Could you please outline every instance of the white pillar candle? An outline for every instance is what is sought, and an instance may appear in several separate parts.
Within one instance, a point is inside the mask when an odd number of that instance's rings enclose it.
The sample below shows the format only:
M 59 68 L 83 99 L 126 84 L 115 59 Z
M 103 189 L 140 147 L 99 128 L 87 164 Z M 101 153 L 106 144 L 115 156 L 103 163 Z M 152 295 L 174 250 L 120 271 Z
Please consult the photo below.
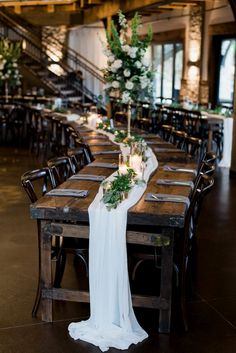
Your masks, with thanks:
M 134 169 L 135 172 L 139 175 L 141 174 L 142 170 L 141 166 L 142 164 L 142 157 L 141 155 L 133 154 L 135 155 L 131 155 L 130 160 L 131 168 Z

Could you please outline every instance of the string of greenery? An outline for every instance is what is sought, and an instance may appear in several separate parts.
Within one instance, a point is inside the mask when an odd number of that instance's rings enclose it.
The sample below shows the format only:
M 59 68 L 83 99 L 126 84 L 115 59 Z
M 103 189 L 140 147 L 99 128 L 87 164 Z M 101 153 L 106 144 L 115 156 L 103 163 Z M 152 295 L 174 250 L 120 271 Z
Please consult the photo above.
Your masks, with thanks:
M 118 171 L 114 179 L 109 185 L 109 187 L 104 194 L 102 199 L 104 203 L 109 211 L 112 209 L 116 209 L 118 205 L 122 202 L 134 185 L 141 184 L 139 183 L 144 183 L 144 181 L 137 178 L 137 175 L 133 169 L 129 168 L 127 170 L 127 174 L 120 174 Z M 107 183 L 106 181 L 104 184 Z
M 131 135 L 128 139 L 127 134 L 127 132 L 113 128 L 110 127 L 110 123 L 109 119 L 105 120 L 105 121 L 98 123 L 97 128 L 98 129 L 105 131 L 114 135 L 115 135 L 115 137 L 114 141 L 118 143 L 122 143 L 129 146 L 133 143 L 136 142 L 144 142 L 144 140 L 140 135 L 136 134 L 131 134 Z

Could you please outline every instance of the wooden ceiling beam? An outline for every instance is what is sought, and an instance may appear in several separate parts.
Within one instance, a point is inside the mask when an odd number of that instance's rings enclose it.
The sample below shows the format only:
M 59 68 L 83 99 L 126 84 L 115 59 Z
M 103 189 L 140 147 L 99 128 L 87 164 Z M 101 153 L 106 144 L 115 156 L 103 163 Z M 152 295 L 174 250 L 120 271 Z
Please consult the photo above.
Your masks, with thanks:
M 107 17 L 116 15 L 119 10 L 121 9 L 124 13 L 128 12 L 137 11 L 148 6 L 155 5 L 162 5 L 167 4 L 173 2 L 173 0 L 113 0 L 115 1 L 110 1 L 102 4 L 101 6 L 84 10 L 84 24 L 94 23 Z
M 21 6 L 19 7 L 32 6 L 36 6 L 55 5 L 68 5 L 72 4 L 76 2 L 76 0 L 29 0 L 21 1 L 17 0 L 19 1 L 0 1 L 0 7 L 16 7 Z

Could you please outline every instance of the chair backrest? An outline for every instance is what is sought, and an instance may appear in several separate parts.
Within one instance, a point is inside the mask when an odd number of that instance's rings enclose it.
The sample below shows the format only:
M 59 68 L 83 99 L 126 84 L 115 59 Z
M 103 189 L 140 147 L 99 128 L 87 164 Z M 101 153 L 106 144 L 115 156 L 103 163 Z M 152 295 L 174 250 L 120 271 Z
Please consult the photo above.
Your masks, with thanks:
M 49 160 L 48 160 L 47 164 L 49 168 L 51 168 L 56 185 L 57 186 L 59 185 L 65 181 L 71 176 L 75 173 L 70 157 L 66 156 L 62 156 L 60 157 L 53 158 Z
M 182 260 L 182 274 L 183 276 L 187 265 L 188 257 L 191 250 L 193 241 L 196 235 L 196 230 L 200 213 L 202 206 L 202 202 L 204 198 L 211 190 L 214 184 L 214 177 L 206 175 L 201 175 L 201 178 L 198 179 L 197 184 L 192 195 L 189 208 L 188 208 L 185 220 L 183 240 L 182 257 L 181 262 Z
M 88 144 L 84 143 L 83 141 L 83 144 L 79 138 L 76 141 L 76 143 L 75 148 L 78 149 L 76 148 L 81 148 L 83 150 L 84 156 L 85 165 L 86 165 L 94 161 L 95 159 L 92 154 L 91 150 Z
M 45 168 L 29 171 L 28 171 L 21 176 L 21 183 L 29 198 L 32 203 L 37 201 L 39 198 L 52 189 L 56 187 L 55 181 L 52 172 L 49 167 L 43 167 Z
M 71 160 L 73 167 L 75 173 L 79 172 L 87 163 L 87 161 L 85 157 L 84 151 L 82 147 L 79 147 L 70 149 L 67 150 L 67 154 L 71 159 Z
M 185 147 L 187 155 L 196 161 L 199 162 L 202 158 L 202 140 L 199 138 L 188 136 L 185 140 Z
M 185 131 L 175 130 L 172 133 L 172 142 L 177 148 L 184 149 L 185 145 L 185 140 L 187 137 L 187 133 Z

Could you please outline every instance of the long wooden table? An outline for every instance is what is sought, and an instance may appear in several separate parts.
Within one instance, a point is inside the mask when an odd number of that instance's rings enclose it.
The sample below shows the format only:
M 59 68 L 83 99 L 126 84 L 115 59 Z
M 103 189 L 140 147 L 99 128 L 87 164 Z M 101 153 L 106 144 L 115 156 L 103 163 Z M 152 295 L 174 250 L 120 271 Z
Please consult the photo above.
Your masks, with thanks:
M 175 230 L 184 227 L 186 211 L 186 204 L 182 203 L 162 202 L 148 202 L 143 199 L 146 193 L 163 193 L 190 196 L 192 189 L 188 186 L 169 186 L 156 184 L 157 178 L 194 180 L 194 174 L 178 172 L 167 172 L 162 169 L 164 164 L 193 168 L 194 164 L 186 159 L 185 155 L 181 152 L 173 153 L 157 153 L 159 164 L 158 169 L 150 179 L 145 193 L 136 205 L 129 209 L 127 224 L 127 243 L 142 244 L 153 246 L 158 246 L 162 244 L 161 251 L 162 263 L 161 261 L 160 293 L 159 297 L 136 295 L 132 296 L 134 306 L 159 309 L 159 332 L 169 332 L 171 320 L 172 281 L 173 253 Z M 41 274 L 42 320 L 49 322 L 53 321 L 52 310 L 52 300 L 65 300 L 81 302 L 89 302 L 89 293 L 85 291 L 57 288 L 53 288 L 51 262 L 51 241 L 53 236 L 88 238 L 89 232 L 88 208 L 97 193 L 99 186 L 99 182 L 82 180 L 68 180 L 58 188 L 86 189 L 90 194 L 85 198 L 77 198 L 44 196 L 34 204 L 31 205 L 31 217 L 40 221 L 41 227 L 41 238 L 40 242 L 41 254 Z M 97 168 L 87 165 L 80 173 L 104 175 L 109 176 L 115 170 L 104 168 Z M 98 134 L 89 132 L 81 128 L 80 132 L 91 141 L 104 141 L 98 138 Z M 159 137 L 147 136 L 147 141 L 152 141 L 152 147 L 164 145 Z M 95 160 L 104 161 L 108 162 L 108 155 L 97 155 Z M 118 155 L 109 155 L 109 161 L 118 161 Z M 93 146 L 92 151 L 101 150 L 101 146 Z M 104 150 L 111 151 L 111 146 L 102 146 Z M 136 230 L 140 227 L 146 231 Z M 112 146 L 115 151 L 118 146 Z

